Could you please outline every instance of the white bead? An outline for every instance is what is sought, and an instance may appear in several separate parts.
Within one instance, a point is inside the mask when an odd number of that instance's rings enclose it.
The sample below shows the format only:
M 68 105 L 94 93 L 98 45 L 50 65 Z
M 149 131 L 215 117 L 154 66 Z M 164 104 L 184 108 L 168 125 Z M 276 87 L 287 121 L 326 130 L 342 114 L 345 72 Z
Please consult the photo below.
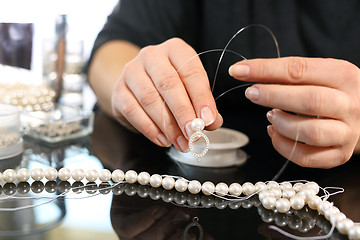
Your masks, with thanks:
M 296 194 L 303 197 L 305 201 L 307 201 L 312 197 L 316 195 L 314 190 L 311 188 L 304 187 Z
M 66 180 L 70 179 L 71 175 L 71 173 L 70 169 L 66 168 L 61 168 L 58 172 L 58 176 L 61 181 L 68 181 Z
M 40 168 L 35 168 L 31 171 L 31 175 L 30 173 L 32 179 L 36 181 L 39 181 L 44 178 L 44 170 Z
M 125 174 L 125 178 L 126 182 L 130 183 L 131 184 L 135 183 L 137 180 L 138 174 L 133 170 L 128 170 Z
M 276 205 L 276 203 L 277 201 L 275 197 L 271 196 L 266 196 L 266 198 L 265 196 L 261 202 L 264 208 L 269 210 L 273 209 Z
M 4 171 L 3 174 L 3 178 L 5 182 L 10 183 L 14 182 L 16 180 L 17 176 L 16 172 L 12 169 L 8 169 Z
M 309 183 L 305 183 L 305 187 L 310 188 L 314 190 L 315 195 L 319 193 L 319 189 L 320 189 L 318 184 L 315 182 L 307 182 Z
M 117 169 L 113 171 L 112 174 L 112 180 L 116 183 L 122 182 L 124 179 L 125 175 L 123 171 L 119 169 Z
M 162 187 L 167 190 L 169 190 L 173 189 L 175 185 L 175 181 L 173 177 L 166 176 L 162 181 Z
M 322 201 L 322 199 L 318 196 L 314 196 L 310 198 L 307 202 L 308 205 L 311 209 L 316 210 L 317 210 L 318 206 Z
M 318 206 L 318 212 L 323 215 L 324 215 L 324 213 L 328 208 L 332 207 L 332 204 L 328 201 L 325 200 L 325 201 L 320 202 Z
M 178 179 L 177 179 L 175 183 L 175 189 L 179 192 L 185 192 L 187 190 L 188 186 L 188 182 L 182 178 Z
M 270 196 L 274 197 L 274 195 L 268 190 L 263 190 L 259 193 L 258 197 L 259 195 L 259 200 L 262 201 L 265 197 Z
M 271 188 L 275 188 L 280 187 L 279 183 L 278 183 L 275 181 L 269 181 L 267 184 L 267 188 L 270 189 Z
M 232 183 L 229 187 L 229 191 L 230 195 L 235 196 L 240 196 L 242 192 L 242 186 L 238 183 Z
M 228 187 L 227 184 L 223 183 L 218 183 L 215 188 L 216 195 L 217 193 L 219 196 L 223 196 L 227 195 L 228 191 Z
M 146 172 L 142 172 L 140 173 L 139 173 L 137 181 L 142 185 L 145 185 L 149 184 L 150 180 L 150 174 Z
M 350 240 L 356 240 L 354 239 L 359 240 L 360 238 L 360 224 L 355 224 L 349 228 L 348 232 L 348 236 Z
M 0 183 L 2 181 L 3 177 L 2 173 L 0 171 Z
M 338 231 L 342 234 L 348 234 L 349 229 L 354 225 L 354 222 L 350 219 L 346 218 L 346 219 L 339 221 L 336 223 L 336 227 Z
M 191 124 L 191 128 L 196 132 L 197 131 L 202 131 L 205 127 L 205 122 L 200 118 L 194 118 L 196 119 L 192 120 Z
M 243 194 L 247 196 L 249 196 L 253 194 L 254 194 L 255 190 L 255 186 L 251 183 L 249 182 L 247 182 L 242 185 Z
M 111 180 L 111 176 L 112 176 L 110 171 L 107 169 L 102 169 L 99 173 L 99 179 L 103 182 L 107 182 Z
M 304 184 L 300 182 L 297 183 L 296 182 L 293 186 L 294 191 L 295 189 L 295 192 L 298 192 L 303 188 Z
M 281 213 L 287 213 L 290 209 L 291 208 L 290 201 L 288 199 L 284 198 L 281 198 L 276 201 L 276 209 Z
M 54 168 L 47 168 L 45 171 L 45 177 L 48 181 L 52 181 L 56 180 L 57 176 L 58 178 L 58 173 L 56 169 Z
M 331 220 L 330 219 L 331 216 L 336 214 L 340 212 L 340 211 L 337 207 L 333 206 L 324 211 L 324 215 L 327 220 Z
M 290 203 L 291 207 L 295 210 L 299 210 L 303 208 L 305 204 L 305 200 L 301 197 L 296 195 L 290 198 Z
M 257 182 L 255 185 L 255 191 L 258 195 L 263 189 L 264 191 L 267 187 L 265 183 L 263 182 Z
M 195 194 L 199 193 L 201 190 L 202 186 L 200 182 L 196 180 L 191 180 L 193 181 L 190 181 L 188 185 L 188 189 L 190 193 Z
M 29 170 L 25 168 L 20 168 L 22 169 L 19 169 L 17 173 L 17 177 L 20 182 L 27 182 L 25 181 L 29 180 L 30 176 L 30 174 Z
M 292 197 L 296 195 L 296 192 L 291 188 L 285 188 L 282 193 L 282 197 L 290 199 Z
M 71 173 L 72 177 L 75 181 L 79 181 L 83 180 L 84 176 L 85 178 L 85 173 L 83 169 L 74 169 Z
M 340 212 L 337 213 L 330 216 L 330 220 L 329 220 L 331 224 L 335 224 L 339 221 L 341 221 L 345 219 L 346 219 L 346 218 L 345 214 L 344 214 Z
M 202 186 L 202 192 L 206 195 L 212 195 L 215 191 L 215 186 L 212 182 L 208 181 L 207 181 L 203 183 Z
M 269 187 L 268 192 L 269 190 L 276 199 L 282 198 L 281 197 L 283 193 L 281 189 L 279 188 L 281 187 L 276 187 L 272 188 L 270 188 Z
M 291 183 L 289 182 L 283 182 L 281 183 L 280 184 L 280 188 L 283 190 L 288 189 L 292 189 L 293 187 Z
M 97 179 L 99 175 L 97 171 L 94 169 L 91 169 L 87 170 L 85 174 L 85 178 L 90 182 L 95 182 Z
M 156 188 L 161 186 L 162 184 L 162 177 L 158 174 L 153 174 L 150 178 L 150 184 L 151 186 Z

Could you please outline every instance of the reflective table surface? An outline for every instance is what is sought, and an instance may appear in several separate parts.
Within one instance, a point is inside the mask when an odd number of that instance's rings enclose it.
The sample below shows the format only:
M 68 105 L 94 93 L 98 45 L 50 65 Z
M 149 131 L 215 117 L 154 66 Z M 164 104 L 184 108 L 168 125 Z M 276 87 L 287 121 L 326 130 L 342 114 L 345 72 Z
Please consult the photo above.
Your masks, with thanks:
M 330 231 L 332 225 L 322 216 L 308 208 L 283 214 L 264 209 L 256 196 L 244 201 L 230 202 L 211 196 L 200 194 L 195 195 L 134 184 L 120 184 L 113 188 L 108 184 L 98 182 L 94 183 L 80 182 L 50 182 L 6 183 L 2 180 L 0 199 L 0 239 L 191 239 L 291 239 L 268 227 L 275 226 L 296 236 L 315 236 L 324 235 Z M 235 182 L 241 183 L 272 180 L 284 164 L 286 160 L 273 150 L 270 140 L 266 133 L 265 121 L 257 116 L 239 119 L 233 116 L 224 116 L 226 127 L 236 128 L 249 136 L 250 143 L 242 149 L 247 153 L 247 160 L 242 166 L 222 168 L 201 168 L 178 163 L 170 159 L 167 153 L 168 149 L 157 147 L 142 136 L 129 131 L 105 115 L 101 110 L 97 110 L 95 116 L 94 131 L 92 135 L 74 141 L 51 146 L 25 137 L 23 154 L 14 158 L 0 161 L 1 172 L 8 168 L 18 169 L 24 167 L 31 169 L 37 167 L 46 168 L 50 166 L 58 169 L 65 167 L 72 169 L 81 168 L 85 169 L 94 168 L 98 170 L 103 168 L 141 171 L 179 176 L 192 180 L 230 183 Z M 358 156 L 354 156 L 349 162 L 339 167 L 327 170 L 302 168 L 290 163 L 276 181 L 304 180 L 315 181 L 322 187 L 342 187 L 345 191 L 329 198 L 346 216 L 356 222 L 360 222 L 360 160 Z M 329 239 L 348 239 L 336 230 Z M 252 132 L 248 124 L 264 129 Z

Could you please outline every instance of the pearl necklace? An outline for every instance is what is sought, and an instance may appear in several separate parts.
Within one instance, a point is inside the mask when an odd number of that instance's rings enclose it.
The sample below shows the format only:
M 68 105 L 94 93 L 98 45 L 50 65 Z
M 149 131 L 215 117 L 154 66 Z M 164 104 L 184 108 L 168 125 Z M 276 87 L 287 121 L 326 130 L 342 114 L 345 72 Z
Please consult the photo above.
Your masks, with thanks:
M 67 181 L 71 178 L 76 182 L 81 181 L 85 178 L 87 181 L 92 182 L 99 180 L 103 182 L 108 182 L 111 180 L 117 184 L 125 181 L 131 184 L 138 182 L 139 184 L 144 186 L 149 185 L 155 188 L 163 187 L 166 191 L 174 189 L 179 192 L 183 192 L 187 191 L 193 194 L 197 194 L 201 192 L 205 195 L 215 195 L 227 200 L 239 201 L 248 199 L 254 195 L 258 194 L 259 200 L 265 209 L 272 210 L 282 213 L 287 213 L 290 209 L 301 210 L 306 204 L 310 208 L 317 211 L 327 219 L 340 233 L 348 235 L 350 239 L 360 239 L 360 225 L 355 223 L 344 215 L 340 210 L 327 200 L 328 196 L 323 199 L 318 195 L 320 188 L 316 182 L 298 182 L 293 185 L 289 182 L 278 183 L 274 181 L 265 182 L 258 182 L 254 184 L 247 182 L 242 185 L 238 183 L 233 183 L 229 185 L 222 183 L 215 184 L 209 181 L 207 181 L 202 184 L 196 180 L 189 181 L 183 178 L 165 175 L 163 176 L 156 174 L 151 175 L 146 172 L 140 172 L 139 174 L 133 170 L 129 170 L 125 172 L 119 169 L 114 170 L 112 173 L 106 169 L 99 171 L 92 169 L 85 171 L 81 169 L 77 169 L 71 170 L 67 168 L 62 168 L 58 171 L 54 168 L 48 168 L 44 170 L 41 168 L 35 168 L 30 172 L 27 168 L 22 168 L 17 171 L 10 169 L 5 170 L 0 176 L 5 182 L 10 183 L 17 181 L 26 182 L 31 178 L 35 181 L 40 181 L 44 178 L 51 182 L 58 178 L 62 181 Z

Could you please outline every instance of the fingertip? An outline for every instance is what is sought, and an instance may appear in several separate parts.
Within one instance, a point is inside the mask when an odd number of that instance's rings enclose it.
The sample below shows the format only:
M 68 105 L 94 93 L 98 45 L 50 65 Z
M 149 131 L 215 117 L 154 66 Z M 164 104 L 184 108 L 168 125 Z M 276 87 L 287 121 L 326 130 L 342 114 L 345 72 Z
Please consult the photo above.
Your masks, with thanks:
M 272 138 L 272 137 L 274 133 L 274 127 L 272 125 L 268 125 L 267 128 L 268 135 Z
M 250 67 L 247 65 L 237 64 L 233 64 L 235 65 L 230 66 L 228 70 L 229 75 L 235 78 L 240 80 L 245 79 L 249 76 L 250 72 Z
M 214 122 L 210 125 L 206 127 L 206 130 L 212 131 L 217 129 L 221 127 L 223 124 L 223 118 L 220 113 L 217 113 L 217 116 Z

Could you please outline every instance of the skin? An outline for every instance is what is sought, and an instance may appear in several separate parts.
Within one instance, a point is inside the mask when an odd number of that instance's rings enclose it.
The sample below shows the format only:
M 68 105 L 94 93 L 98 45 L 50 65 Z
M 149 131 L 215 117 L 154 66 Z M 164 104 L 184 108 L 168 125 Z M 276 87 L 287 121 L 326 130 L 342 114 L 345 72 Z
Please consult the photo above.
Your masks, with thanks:
M 253 103 L 273 108 L 267 115 L 270 124 L 268 131 L 275 149 L 286 158 L 301 166 L 323 168 L 335 167 L 348 161 L 354 151 L 360 152 L 358 142 L 360 131 L 360 70 L 354 65 L 343 60 L 315 58 L 287 57 L 276 59 L 257 59 L 238 62 L 229 68 L 229 74 L 239 80 L 261 83 L 253 85 L 246 90 L 246 95 Z M 141 49 L 130 43 L 122 41 L 112 41 L 105 44 L 97 51 L 89 69 L 89 80 L 97 96 L 100 106 L 123 125 L 140 132 L 157 145 L 166 147 L 172 144 L 182 152 L 188 151 L 187 141 L 193 132 L 189 125 L 195 117 L 201 118 L 205 121 L 207 130 L 214 130 L 222 126 L 222 117 L 218 112 L 210 88 L 208 78 L 199 58 L 194 58 L 189 65 L 184 62 L 196 55 L 195 51 L 181 39 L 173 38 L 159 45 L 149 46 Z

